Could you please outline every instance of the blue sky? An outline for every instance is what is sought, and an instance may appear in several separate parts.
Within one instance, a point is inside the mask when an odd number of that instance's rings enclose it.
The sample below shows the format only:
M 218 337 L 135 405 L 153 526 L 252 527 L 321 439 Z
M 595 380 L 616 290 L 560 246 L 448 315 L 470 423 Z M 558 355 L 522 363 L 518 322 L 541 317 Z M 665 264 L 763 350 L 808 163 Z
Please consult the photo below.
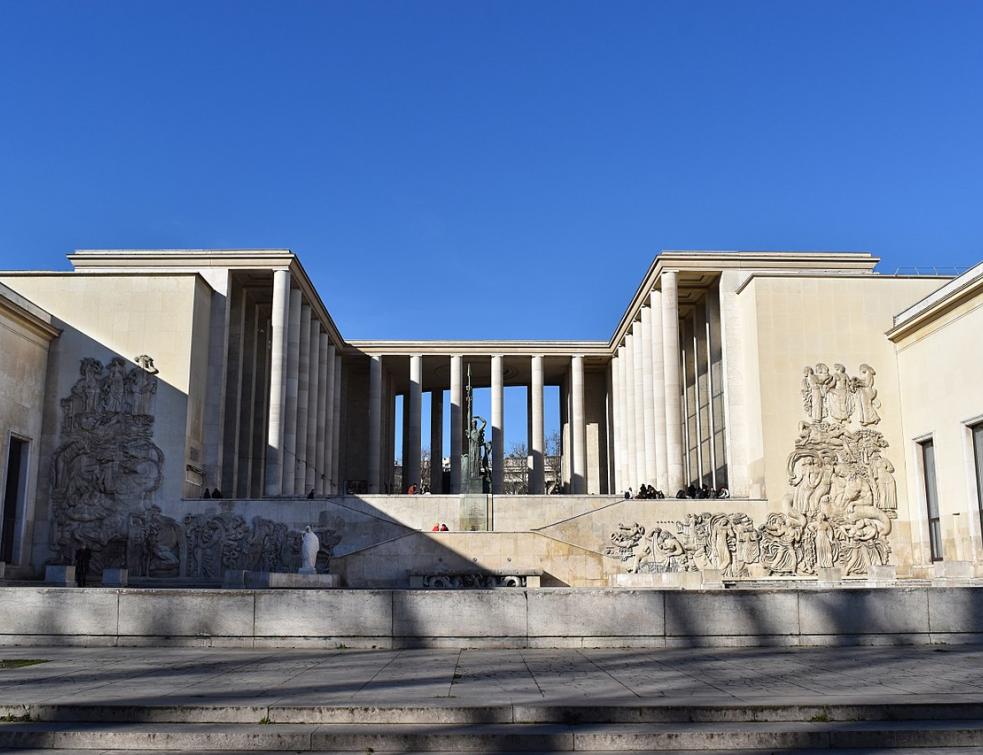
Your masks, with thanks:
M 607 338 L 651 258 L 662 248 L 870 250 L 888 271 L 908 265 L 968 265 L 983 259 L 983 10 L 982 2 L 654 2 L 479 2 L 58 2 L 5 0 L 0 9 L 0 268 L 65 268 L 65 252 L 84 247 L 289 247 L 298 252 L 345 336 L 352 338 Z M 463 316 L 463 299 L 477 301 L 482 316 Z

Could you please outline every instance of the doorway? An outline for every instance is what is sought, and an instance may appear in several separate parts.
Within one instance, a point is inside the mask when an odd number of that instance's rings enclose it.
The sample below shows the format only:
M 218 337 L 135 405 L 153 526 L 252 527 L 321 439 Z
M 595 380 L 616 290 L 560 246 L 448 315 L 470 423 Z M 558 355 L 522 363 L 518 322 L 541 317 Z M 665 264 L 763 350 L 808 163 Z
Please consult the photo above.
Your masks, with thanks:
M 29 441 L 11 435 L 6 466 L 6 476 L 3 493 L 2 520 L 0 532 L 0 560 L 9 563 L 13 562 L 14 542 L 18 512 L 23 510 L 24 499 L 26 494 L 28 451 Z

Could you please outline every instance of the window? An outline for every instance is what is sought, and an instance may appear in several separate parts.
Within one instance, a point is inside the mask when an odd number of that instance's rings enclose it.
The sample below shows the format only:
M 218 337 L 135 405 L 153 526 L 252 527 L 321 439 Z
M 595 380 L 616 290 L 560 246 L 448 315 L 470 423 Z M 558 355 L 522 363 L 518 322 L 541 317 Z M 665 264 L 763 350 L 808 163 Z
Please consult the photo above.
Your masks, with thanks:
M 12 563 L 15 530 L 18 512 L 21 508 L 25 494 L 27 477 L 28 441 L 11 436 L 6 467 L 6 478 L 3 491 L 2 518 L 0 525 L 0 561 Z
M 943 557 L 936 475 L 934 444 L 932 440 L 927 440 L 919 444 L 921 447 L 930 539 L 931 557 L 933 561 L 941 561 Z
M 983 422 L 969 427 L 972 435 L 976 476 L 976 484 L 978 505 L 981 516 L 981 522 L 983 522 Z M 981 536 L 983 536 L 983 529 L 981 529 Z

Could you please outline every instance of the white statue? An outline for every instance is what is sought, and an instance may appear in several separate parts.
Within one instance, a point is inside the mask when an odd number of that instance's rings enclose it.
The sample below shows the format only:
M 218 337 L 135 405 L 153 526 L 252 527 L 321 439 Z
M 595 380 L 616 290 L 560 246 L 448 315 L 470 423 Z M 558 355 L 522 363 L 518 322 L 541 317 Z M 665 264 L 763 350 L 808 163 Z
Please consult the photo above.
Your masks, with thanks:
M 301 552 L 302 560 L 302 564 L 299 570 L 299 574 L 316 574 L 316 562 L 317 556 L 320 546 L 319 539 L 309 526 L 307 526 L 303 535 Z

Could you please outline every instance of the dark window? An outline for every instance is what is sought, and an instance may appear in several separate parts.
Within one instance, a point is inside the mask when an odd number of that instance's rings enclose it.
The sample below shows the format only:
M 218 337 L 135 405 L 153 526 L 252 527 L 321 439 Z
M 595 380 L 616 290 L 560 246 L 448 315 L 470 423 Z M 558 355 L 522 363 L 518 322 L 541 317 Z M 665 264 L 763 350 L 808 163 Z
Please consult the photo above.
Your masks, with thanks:
M 975 464 L 978 505 L 981 516 L 981 522 L 983 522 L 983 422 L 974 425 L 970 428 L 972 432 Z
M 17 516 L 22 500 L 26 483 L 26 474 L 28 441 L 11 436 L 7 462 L 2 513 L 2 534 L 0 534 L 0 560 L 8 563 L 13 561 L 13 547 Z
M 935 462 L 934 445 L 933 440 L 928 440 L 921 443 L 922 456 L 931 550 L 932 561 L 941 561 L 943 557 Z

